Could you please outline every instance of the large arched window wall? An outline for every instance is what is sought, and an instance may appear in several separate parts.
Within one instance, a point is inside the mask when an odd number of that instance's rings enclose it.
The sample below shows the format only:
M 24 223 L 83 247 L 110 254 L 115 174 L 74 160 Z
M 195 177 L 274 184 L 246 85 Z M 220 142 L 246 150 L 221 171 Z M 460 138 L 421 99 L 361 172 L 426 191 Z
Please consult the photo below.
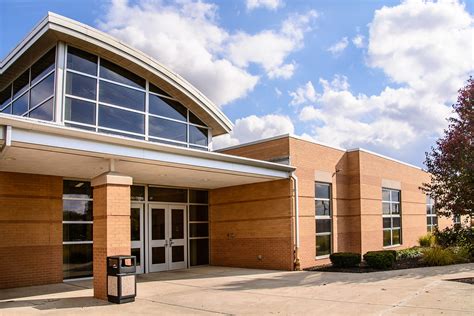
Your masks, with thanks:
M 208 127 L 188 109 L 168 94 L 148 81 L 125 69 L 105 59 L 67 45 L 66 62 L 66 72 L 64 96 L 64 121 L 66 125 L 98 132 L 116 134 L 129 137 L 187 147 L 208 150 Z

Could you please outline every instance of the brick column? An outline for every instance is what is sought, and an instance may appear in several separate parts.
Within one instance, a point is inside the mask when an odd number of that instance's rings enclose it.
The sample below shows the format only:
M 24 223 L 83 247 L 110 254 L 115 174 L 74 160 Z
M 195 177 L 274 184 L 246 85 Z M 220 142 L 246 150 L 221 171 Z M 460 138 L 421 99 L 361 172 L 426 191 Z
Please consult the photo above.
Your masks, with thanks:
M 106 257 L 114 255 L 129 255 L 131 250 L 130 221 L 130 187 L 133 178 L 113 172 L 107 172 L 97 177 L 92 180 L 93 192 L 93 207 L 94 211 L 93 226 L 93 273 L 94 297 L 100 299 L 107 300 L 107 286 Z

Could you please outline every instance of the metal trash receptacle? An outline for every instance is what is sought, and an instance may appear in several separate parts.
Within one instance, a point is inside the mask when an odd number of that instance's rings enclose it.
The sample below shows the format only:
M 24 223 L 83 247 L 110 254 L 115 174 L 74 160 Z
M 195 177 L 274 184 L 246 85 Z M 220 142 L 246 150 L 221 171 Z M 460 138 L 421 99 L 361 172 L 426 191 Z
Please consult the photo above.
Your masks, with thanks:
M 119 304 L 135 301 L 136 293 L 136 256 L 117 255 L 119 256 L 113 256 L 107 257 L 107 291 L 108 301 Z

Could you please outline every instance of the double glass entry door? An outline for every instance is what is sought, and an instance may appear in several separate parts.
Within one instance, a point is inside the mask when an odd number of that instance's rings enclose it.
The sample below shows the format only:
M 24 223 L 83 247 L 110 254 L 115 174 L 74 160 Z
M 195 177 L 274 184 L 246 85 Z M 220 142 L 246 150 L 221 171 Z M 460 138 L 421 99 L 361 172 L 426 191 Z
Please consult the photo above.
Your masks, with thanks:
M 187 267 L 187 254 L 186 207 L 178 205 L 156 204 L 149 204 L 148 209 L 143 210 L 143 205 L 132 205 L 132 255 L 137 255 L 137 273 L 164 271 L 176 269 L 182 269 Z M 140 227 L 140 233 L 135 231 Z M 146 261 L 147 268 L 143 267 Z

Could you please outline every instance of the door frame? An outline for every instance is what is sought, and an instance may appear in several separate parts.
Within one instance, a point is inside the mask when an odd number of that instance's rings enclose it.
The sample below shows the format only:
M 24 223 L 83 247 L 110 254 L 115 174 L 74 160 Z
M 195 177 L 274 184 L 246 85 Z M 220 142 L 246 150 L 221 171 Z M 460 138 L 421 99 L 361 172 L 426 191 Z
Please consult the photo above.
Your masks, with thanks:
M 138 241 L 131 241 L 131 249 L 139 248 L 140 250 L 140 266 L 137 266 L 136 274 L 137 273 L 142 275 L 145 271 L 144 267 L 146 266 L 144 259 L 145 259 L 145 253 L 144 253 L 146 248 L 145 233 L 144 227 L 145 223 L 145 216 L 144 211 L 145 207 L 144 203 L 131 202 L 131 209 L 134 208 L 139 208 L 140 210 L 139 218 L 140 224 L 140 240 Z
M 188 268 L 188 224 L 187 205 L 182 203 L 148 202 L 150 203 L 145 204 L 144 216 L 145 220 L 145 259 L 146 263 L 145 268 L 145 273 L 183 269 Z M 156 270 L 152 268 L 152 264 L 151 249 L 153 245 L 153 241 L 151 239 L 151 227 L 152 223 L 151 218 L 151 210 L 154 208 L 161 208 L 165 210 L 165 223 L 166 231 L 165 240 L 163 244 L 165 247 L 165 263 L 161 264 L 162 266 Z M 171 232 L 171 215 L 172 209 L 176 209 L 183 210 L 183 227 L 184 235 L 182 241 L 178 241 L 178 244 L 174 244 L 177 246 L 184 246 L 184 262 L 172 263 L 172 247 L 170 246 Z

